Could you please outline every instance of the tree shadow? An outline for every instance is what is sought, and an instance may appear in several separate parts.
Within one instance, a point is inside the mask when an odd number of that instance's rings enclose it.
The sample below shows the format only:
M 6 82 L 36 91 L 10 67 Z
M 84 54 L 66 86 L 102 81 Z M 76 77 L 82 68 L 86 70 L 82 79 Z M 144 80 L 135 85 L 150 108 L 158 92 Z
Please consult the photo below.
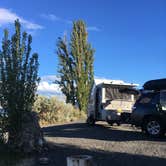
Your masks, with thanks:
M 45 136 L 50 137 L 58 137 L 77 138 L 83 138 L 100 140 L 115 141 L 133 141 L 138 140 L 157 141 L 164 142 L 166 141 L 166 137 L 162 138 L 152 138 L 148 137 L 144 134 L 142 134 L 139 130 L 135 130 L 127 127 L 126 130 L 122 130 L 122 128 L 120 127 L 111 127 L 108 125 L 96 124 L 95 126 L 91 127 L 89 126 L 85 123 L 75 123 L 71 124 L 67 124 L 54 126 L 48 127 L 44 127 L 43 129 Z M 123 127 L 124 129 L 126 128 L 124 127 Z
M 16 165 L 18 166 L 18 162 L 19 164 L 22 160 L 33 157 L 29 155 L 26 156 L 22 153 L 17 152 L 13 152 L 9 149 L 7 145 L 1 144 L 0 147 L 0 166 L 16 166 Z M 30 164 L 29 166 L 31 166 Z
M 82 149 L 78 147 L 64 144 L 57 144 L 49 143 L 49 151 L 45 156 L 49 158 L 50 162 L 49 162 L 48 166 L 66 166 L 66 159 L 68 156 L 77 155 L 88 155 L 92 156 L 95 164 L 95 166 L 107 166 L 111 165 L 116 166 L 138 166 L 142 165 L 151 166 L 158 166 L 156 165 L 165 166 L 166 164 L 166 160 L 165 158 L 153 157 L 141 155 L 136 155 L 132 154 L 115 152 L 101 151 L 92 150 L 86 149 Z M 35 164 L 38 166 L 41 164 Z

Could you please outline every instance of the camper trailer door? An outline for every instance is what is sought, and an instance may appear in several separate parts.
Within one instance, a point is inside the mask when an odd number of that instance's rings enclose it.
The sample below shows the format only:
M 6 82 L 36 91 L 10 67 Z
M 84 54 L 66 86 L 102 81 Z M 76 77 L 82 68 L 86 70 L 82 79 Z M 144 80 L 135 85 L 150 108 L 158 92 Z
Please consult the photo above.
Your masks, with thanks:
M 106 91 L 104 87 L 102 89 L 102 104 L 106 103 L 105 95 Z

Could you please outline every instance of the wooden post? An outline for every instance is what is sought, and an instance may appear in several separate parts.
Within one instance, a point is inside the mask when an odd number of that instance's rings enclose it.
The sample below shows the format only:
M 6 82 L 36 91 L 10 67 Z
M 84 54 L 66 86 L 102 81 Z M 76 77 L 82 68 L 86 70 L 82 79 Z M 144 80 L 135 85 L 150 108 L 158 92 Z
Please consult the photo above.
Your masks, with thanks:
M 95 166 L 93 164 L 93 160 L 92 156 L 86 155 L 77 155 L 73 156 L 67 157 L 67 166 Z

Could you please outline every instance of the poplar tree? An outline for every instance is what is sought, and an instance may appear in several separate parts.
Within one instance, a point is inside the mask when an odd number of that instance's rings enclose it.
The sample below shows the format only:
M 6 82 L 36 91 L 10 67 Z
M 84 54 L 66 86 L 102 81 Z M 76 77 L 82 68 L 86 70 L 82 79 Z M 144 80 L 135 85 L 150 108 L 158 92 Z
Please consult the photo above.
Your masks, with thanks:
M 81 20 L 79 20 L 73 23 L 73 27 L 71 35 L 71 39 L 68 46 L 66 41 L 61 39 L 58 42 L 58 48 L 59 66 L 60 70 L 58 71 L 60 75 L 60 85 L 62 89 L 62 91 L 66 96 L 67 100 L 65 101 L 69 102 L 71 101 L 67 99 L 70 98 L 74 99 L 80 110 L 85 111 L 87 110 L 87 108 L 89 100 L 90 92 L 94 82 L 94 77 L 93 64 L 94 60 L 93 53 L 94 55 L 94 50 L 88 42 L 88 34 L 86 30 L 86 26 L 84 22 Z M 70 103 L 74 104 L 73 102 Z
M 31 50 L 32 37 L 25 32 L 21 33 L 21 25 L 17 19 L 15 22 L 15 32 L 11 39 L 9 37 L 8 30 L 4 30 L 4 37 L 2 41 L 2 49 L 0 52 L 0 68 L 1 76 L 0 97 L 0 101 L 3 108 L 7 111 L 9 122 L 8 130 L 9 132 L 9 144 L 14 147 L 19 149 L 31 151 L 37 144 L 38 137 L 40 137 L 38 133 L 40 129 L 32 113 L 32 107 L 35 100 L 35 93 L 37 89 L 37 85 L 39 81 L 38 72 L 39 63 L 38 60 L 38 55 L 39 54 L 35 53 L 30 56 Z
M 84 22 L 81 20 L 79 20 L 73 23 L 73 28 L 71 36 L 71 44 L 70 42 L 71 50 L 71 54 L 75 65 L 74 66 L 75 75 L 76 91 L 76 96 L 78 104 L 80 110 L 85 111 L 87 110 L 87 108 L 89 100 L 90 92 L 94 82 L 94 77 L 93 64 L 94 60 L 93 53 L 94 55 L 94 50 L 88 42 L 88 34 L 86 30 L 86 26 Z
M 74 80 L 75 76 L 74 75 L 74 71 L 73 67 L 74 63 L 70 53 L 68 49 L 67 40 L 65 35 L 63 39 L 61 38 L 58 39 L 57 46 L 58 48 L 57 53 L 59 61 L 59 63 L 58 72 L 60 77 L 60 81 L 57 80 L 56 83 L 58 83 L 61 88 L 61 90 L 66 97 L 66 103 L 72 103 L 70 104 L 75 105 L 76 101 L 75 89 L 74 84 Z

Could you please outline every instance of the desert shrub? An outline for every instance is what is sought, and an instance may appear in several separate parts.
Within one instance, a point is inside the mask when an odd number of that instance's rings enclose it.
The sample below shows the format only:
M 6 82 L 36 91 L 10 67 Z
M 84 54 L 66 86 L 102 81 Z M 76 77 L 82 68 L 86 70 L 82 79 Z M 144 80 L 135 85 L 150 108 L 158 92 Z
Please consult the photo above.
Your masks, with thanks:
M 60 101 L 55 97 L 50 97 L 50 98 L 42 96 L 38 96 L 36 101 L 34 104 L 34 111 L 38 113 L 39 115 L 40 120 L 40 124 L 43 125 L 59 123 L 69 122 L 73 121 L 82 120 L 86 118 L 86 114 L 78 109 L 74 107 L 70 104 L 67 104 L 62 101 Z

